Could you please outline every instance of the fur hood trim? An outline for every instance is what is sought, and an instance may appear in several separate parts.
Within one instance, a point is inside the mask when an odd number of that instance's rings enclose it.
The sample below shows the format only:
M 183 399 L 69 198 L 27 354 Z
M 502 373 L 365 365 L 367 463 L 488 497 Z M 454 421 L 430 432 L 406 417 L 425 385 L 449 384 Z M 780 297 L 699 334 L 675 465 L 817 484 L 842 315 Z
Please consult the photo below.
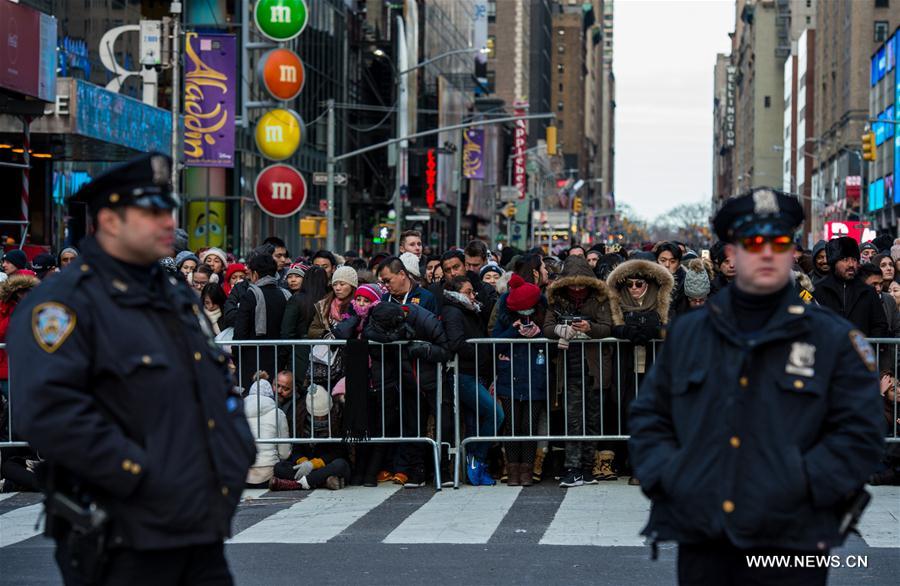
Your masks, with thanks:
M 620 302 L 620 288 L 628 278 L 635 278 L 639 276 L 655 282 L 658 288 L 656 310 L 661 322 L 667 324 L 672 292 L 674 288 L 674 279 L 669 271 L 657 263 L 643 260 L 629 260 L 619 265 L 612 271 L 607 279 L 608 289 L 611 301 L 611 311 L 614 325 L 624 325 L 624 317 Z
M 569 276 L 561 277 L 549 285 L 546 290 L 546 295 L 548 303 L 552 305 L 558 299 L 561 294 L 563 289 L 570 286 L 584 286 L 593 290 L 593 296 L 598 302 L 603 303 L 610 299 L 610 292 L 606 284 L 602 280 L 584 275 L 573 275 Z
M 12 297 L 16 293 L 29 290 L 41 283 L 38 278 L 28 275 L 14 275 L 0 284 L 0 302 L 7 303 Z

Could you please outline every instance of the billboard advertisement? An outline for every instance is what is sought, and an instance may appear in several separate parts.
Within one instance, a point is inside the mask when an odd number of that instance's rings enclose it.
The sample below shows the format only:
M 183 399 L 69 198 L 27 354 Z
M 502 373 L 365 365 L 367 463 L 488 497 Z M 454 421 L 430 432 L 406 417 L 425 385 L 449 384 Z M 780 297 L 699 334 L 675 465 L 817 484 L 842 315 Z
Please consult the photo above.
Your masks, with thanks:
M 875 238 L 876 232 L 872 230 L 869 222 L 845 221 L 830 221 L 824 223 L 824 239 L 827 240 L 844 236 L 848 236 L 853 238 L 859 243 L 869 242 Z
M 196 167 L 233 167 L 235 144 L 235 98 L 237 85 L 236 72 L 236 44 L 234 35 L 187 32 L 185 36 L 185 76 L 184 97 L 185 101 L 184 140 L 185 165 Z
M 55 18 L 20 4 L 9 2 L 0 2 L 0 37 L 3 41 L 0 50 L 0 88 L 6 89 L 46 101 L 54 101 L 56 96 L 56 68 L 57 22 Z

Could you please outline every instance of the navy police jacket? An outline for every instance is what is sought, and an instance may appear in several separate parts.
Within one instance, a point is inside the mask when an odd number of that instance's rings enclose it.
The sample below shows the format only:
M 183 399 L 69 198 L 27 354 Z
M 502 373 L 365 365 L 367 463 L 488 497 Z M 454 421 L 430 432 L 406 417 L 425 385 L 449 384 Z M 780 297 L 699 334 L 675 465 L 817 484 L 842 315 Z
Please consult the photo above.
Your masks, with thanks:
M 655 539 L 692 543 L 725 538 L 739 548 L 776 547 L 799 550 L 823 550 L 840 544 L 841 502 L 863 485 L 876 468 L 882 452 L 883 424 L 874 352 L 858 330 L 828 309 L 798 303 L 796 293 L 788 286 L 768 324 L 751 337 L 737 331 L 729 289 L 709 299 L 705 307 L 678 318 L 631 408 L 629 445 L 635 473 L 653 506 L 644 534 Z
M 78 260 L 34 290 L 17 309 L 11 323 L 9 352 L 14 371 L 11 383 L 14 429 L 50 462 L 61 467 L 110 512 L 110 546 L 149 550 L 219 542 L 230 535 L 230 524 L 250 466 L 255 460 L 255 446 L 223 352 L 216 345 L 196 294 L 185 284 L 156 270 L 152 288 L 138 281 L 100 248 L 96 241 L 88 239 Z

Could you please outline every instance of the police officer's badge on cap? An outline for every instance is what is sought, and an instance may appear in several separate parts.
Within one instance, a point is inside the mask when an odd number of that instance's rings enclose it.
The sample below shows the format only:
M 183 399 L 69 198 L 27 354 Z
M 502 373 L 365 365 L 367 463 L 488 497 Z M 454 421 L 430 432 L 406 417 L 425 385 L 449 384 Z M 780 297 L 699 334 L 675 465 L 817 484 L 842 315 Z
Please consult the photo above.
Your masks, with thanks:
M 797 198 L 788 194 L 768 188 L 756 188 L 743 195 L 728 199 L 713 219 L 713 227 L 719 239 L 725 242 L 735 242 L 739 239 L 750 236 L 770 236 L 791 235 L 803 221 L 804 217 L 802 206 Z
M 102 208 L 129 206 L 170 210 L 180 206 L 180 198 L 174 193 L 171 182 L 172 159 L 166 155 L 158 152 L 151 152 L 143 155 L 109 169 L 84 186 L 70 201 L 85 203 L 92 214 L 96 214 Z

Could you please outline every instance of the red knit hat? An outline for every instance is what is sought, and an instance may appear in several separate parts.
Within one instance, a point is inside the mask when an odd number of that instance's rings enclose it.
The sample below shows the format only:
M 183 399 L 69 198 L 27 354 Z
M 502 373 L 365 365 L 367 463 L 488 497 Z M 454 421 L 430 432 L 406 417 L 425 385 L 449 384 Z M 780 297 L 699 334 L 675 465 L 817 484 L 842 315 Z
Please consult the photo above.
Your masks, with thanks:
M 380 300 L 381 296 L 378 291 L 376 286 L 369 284 L 364 284 L 359 286 L 356 290 L 354 294 L 355 297 L 363 297 L 367 299 L 372 303 L 376 303 Z
M 509 279 L 509 292 L 506 299 L 507 308 L 511 311 L 519 311 L 531 309 L 537 304 L 541 296 L 541 291 L 538 286 L 530 283 L 526 283 L 522 277 L 516 274 Z

